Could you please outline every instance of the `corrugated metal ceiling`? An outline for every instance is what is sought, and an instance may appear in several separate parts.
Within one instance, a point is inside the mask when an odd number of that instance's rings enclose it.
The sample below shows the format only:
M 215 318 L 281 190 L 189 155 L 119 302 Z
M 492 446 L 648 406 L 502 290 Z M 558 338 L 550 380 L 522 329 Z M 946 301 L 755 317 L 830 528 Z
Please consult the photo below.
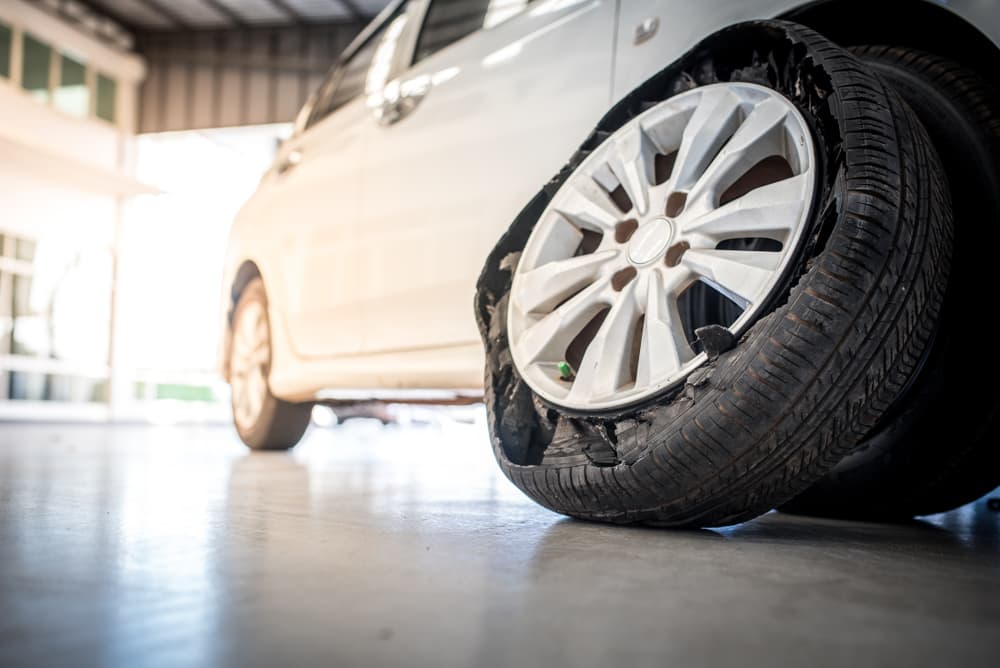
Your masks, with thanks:
M 339 20 L 363 21 L 372 17 L 388 4 L 389 0 L 84 0 L 92 7 L 125 24 L 128 28 L 142 30 L 201 29 L 220 29 L 250 26 L 326 23 Z

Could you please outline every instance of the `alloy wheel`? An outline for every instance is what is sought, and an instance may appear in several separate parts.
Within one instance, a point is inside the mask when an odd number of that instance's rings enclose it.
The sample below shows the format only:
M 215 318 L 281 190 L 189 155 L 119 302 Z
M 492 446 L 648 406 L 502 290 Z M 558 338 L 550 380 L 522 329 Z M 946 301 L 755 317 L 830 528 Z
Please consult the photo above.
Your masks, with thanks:
M 242 309 L 233 331 L 232 352 L 230 367 L 230 380 L 234 417 L 240 427 L 248 428 L 255 424 L 261 412 L 268 393 L 267 376 L 270 363 L 270 351 L 269 328 L 265 309 L 261 304 L 250 302 Z
M 775 90 L 751 83 L 723 83 L 697 88 L 660 103 L 630 121 L 602 143 L 570 175 L 541 216 L 526 245 L 514 274 L 507 327 L 514 363 L 527 384 L 540 396 L 556 405 L 583 411 L 617 408 L 635 403 L 679 384 L 708 358 L 693 330 L 706 324 L 720 324 L 738 336 L 759 315 L 796 253 L 808 220 L 815 182 L 813 142 L 806 121 L 790 101 Z M 716 299 L 728 304 L 726 322 L 691 322 L 690 299 Z

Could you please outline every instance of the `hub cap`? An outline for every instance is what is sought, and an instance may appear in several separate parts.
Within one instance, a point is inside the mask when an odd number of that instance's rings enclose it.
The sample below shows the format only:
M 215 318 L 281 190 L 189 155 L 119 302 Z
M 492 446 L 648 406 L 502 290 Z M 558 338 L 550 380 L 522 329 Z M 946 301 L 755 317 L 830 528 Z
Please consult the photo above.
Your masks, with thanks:
M 638 228 L 629 241 L 628 250 L 628 260 L 637 265 L 644 265 L 654 261 L 663 256 L 673 236 L 673 224 L 665 218 L 655 218 L 647 224 Z
M 651 108 L 622 127 L 595 150 L 565 182 L 541 216 L 526 245 L 514 274 L 508 317 L 508 332 L 514 363 L 531 389 L 550 402 L 576 410 L 611 409 L 640 401 L 677 384 L 707 359 L 678 306 L 683 294 L 699 282 L 733 304 L 739 315 L 725 325 L 738 336 L 767 300 L 796 251 L 808 218 L 814 187 L 814 148 L 807 124 L 793 104 L 777 92 L 756 84 L 726 83 L 696 88 Z

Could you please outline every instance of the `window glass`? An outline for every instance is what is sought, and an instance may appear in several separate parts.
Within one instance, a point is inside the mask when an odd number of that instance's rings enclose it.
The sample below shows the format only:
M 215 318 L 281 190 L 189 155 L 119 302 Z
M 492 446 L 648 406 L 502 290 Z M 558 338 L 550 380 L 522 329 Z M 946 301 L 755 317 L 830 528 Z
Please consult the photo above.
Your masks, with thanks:
M 531 0 L 431 0 L 417 43 L 414 59 L 417 62 L 482 28 L 489 28 L 521 11 Z
M 115 80 L 98 72 L 96 79 L 96 116 L 99 118 L 109 122 L 114 123 L 116 119 L 116 84 Z
M 366 42 L 343 67 L 337 86 L 330 100 L 327 113 L 331 112 L 360 95 L 364 90 L 366 74 L 373 57 L 383 31 L 379 32 Z
M 309 125 L 315 124 L 346 103 L 357 97 L 364 91 L 365 75 L 373 57 L 382 32 L 380 31 L 370 39 L 346 62 L 338 68 L 324 85 L 310 119 Z
M 89 111 L 89 92 L 86 80 L 86 69 L 84 64 L 70 56 L 63 54 L 61 56 L 59 84 L 56 88 L 54 102 L 59 109 L 76 116 L 85 117 Z
M 27 261 L 33 261 L 35 252 L 35 242 L 31 240 L 20 238 L 15 238 L 15 250 L 14 252 L 16 259 Z
M 22 87 L 33 96 L 42 101 L 48 101 L 50 93 L 50 70 L 52 53 L 50 47 L 25 32 L 23 42 Z
M 5 259 L 15 258 L 22 261 L 17 264 L 5 262 L 0 270 L 0 354 L 34 359 L 42 366 L 51 367 L 37 371 L 9 370 L 0 371 L 0 399 L 23 399 L 43 401 L 107 402 L 107 380 L 102 371 L 94 376 L 78 374 L 66 368 L 76 364 L 99 367 L 107 364 L 110 335 L 110 304 L 112 261 L 111 251 L 101 244 L 80 248 L 76 242 L 63 243 L 59 238 L 41 242 L 7 233 L 0 244 L 5 250 Z
M 49 356 L 47 323 L 42 313 L 43 309 L 38 303 L 40 294 L 32 289 L 33 280 L 31 276 L 13 275 L 13 299 L 12 346 L 11 352 L 15 354 L 45 357 Z
M 368 70 L 388 27 L 394 23 L 398 13 L 385 21 L 379 29 L 345 62 L 338 67 L 322 85 L 318 94 L 316 103 L 308 121 L 307 127 L 314 125 L 340 107 L 364 93 Z
M 10 353 L 11 336 L 13 325 L 13 301 L 11 296 L 13 275 L 0 270 L 0 355 L 6 355 Z M 0 399 L 3 399 L 3 390 L 0 386 Z
M 108 384 L 106 380 L 58 374 L 48 374 L 32 372 L 14 371 L 9 374 L 8 389 L 8 399 L 15 400 L 77 402 L 106 402 L 108 398 Z
M 12 36 L 12 32 L 9 26 L 0 21 L 0 77 L 9 78 L 10 74 L 10 65 Z

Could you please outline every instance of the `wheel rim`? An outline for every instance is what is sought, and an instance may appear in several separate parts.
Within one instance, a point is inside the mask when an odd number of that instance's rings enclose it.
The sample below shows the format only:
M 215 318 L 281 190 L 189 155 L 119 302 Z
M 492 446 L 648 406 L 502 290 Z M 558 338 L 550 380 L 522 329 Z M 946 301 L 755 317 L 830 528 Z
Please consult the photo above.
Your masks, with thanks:
M 514 274 L 508 312 L 508 336 L 514 363 L 525 381 L 537 394 L 554 404 L 577 410 L 611 409 L 637 402 L 677 385 L 708 358 L 692 335 L 695 324 L 682 317 L 678 304 L 698 291 L 687 292 L 697 283 L 736 305 L 732 322 L 720 322 L 738 336 L 764 306 L 796 252 L 809 216 L 815 181 L 813 142 L 805 120 L 789 100 L 769 88 L 753 84 L 722 83 L 691 90 L 653 107 L 627 123 L 592 152 L 561 186 L 532 231 Z
M 270 350 L 269 331 L 266 311 L 262 305 L 251 302 L 242 309 L 233 330 L 232 351 L 230 367 L 230 380 L 234 418 L 238 426 L 244 429 L 252 428 L 259 418 L 268 392 L 267 375 L 270 362 Z

